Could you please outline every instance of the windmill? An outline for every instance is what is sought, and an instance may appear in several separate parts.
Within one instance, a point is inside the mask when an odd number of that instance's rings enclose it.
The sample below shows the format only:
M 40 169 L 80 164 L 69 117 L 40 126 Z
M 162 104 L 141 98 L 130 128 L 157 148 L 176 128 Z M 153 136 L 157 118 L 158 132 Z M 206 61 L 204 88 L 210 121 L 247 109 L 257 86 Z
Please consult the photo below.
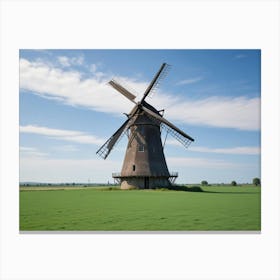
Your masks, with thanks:
M 121 189 L 140 188 L 146 189 L 158 187 L 168 187 L 174 182 L 178 175 L 176 172 L 170 173 L 167 166 L 163 150 L 163 146 L 161 138 L 161 131 L 164 130 L 171 135 L 187 148 L 194 139 L 185 133 L 163 117 L 163 110 L 159 111 L 145 101 L 146 97 L 152 93 L 166 75 L 169 65 L 163 63 L 144 93 L 142 99 L 138 102 L 135 101 L 136 96 L 113 79 L 108 84 L 135 104 L 134 108 L 127 114 L 127 119 L 121 126 L 101 147 L 96 153 L 106 159 L 116 144 L 124 134 L 128 134 L 128 142 L 125 156 L 122 168 L 121 173 L 113 173 L 113 178 L 117 180 L 121 185 Z

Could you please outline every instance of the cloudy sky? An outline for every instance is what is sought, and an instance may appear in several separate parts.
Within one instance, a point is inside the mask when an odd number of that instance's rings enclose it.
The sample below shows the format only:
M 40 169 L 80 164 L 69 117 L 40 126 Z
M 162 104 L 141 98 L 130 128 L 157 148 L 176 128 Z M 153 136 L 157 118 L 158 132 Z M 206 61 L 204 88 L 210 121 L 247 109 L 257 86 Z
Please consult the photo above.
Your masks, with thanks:
M 120 172 L 127 142 L 126 136 L 121 140 L 105 161 L 95 153 L 98 149 L 121 125 L 127 119 L 123 113 L 128 113 L 134 105 L 106 83 L 114 78 L 136 95 L 139 100 L 148 84 L 164 61 L 172 66 L 170 71 L 160 85 L 146 101 L 158 109 L 165 109 L 165 117 L 196 140 L 187 150 L 169 134 L 164 148 L 169 171 L 179 171 L 178 183 L 198 183 L 205 179 L 209 182 L 228 183 L 235 179 L 238 183 L 251 182 L 253 177 L 260 177 L 260 50 L 21 50 L 19 59 L 20 69 L 20 182 L 113 182 L 111 173 Z M 163 131 L 162 138 L 166 136 Z

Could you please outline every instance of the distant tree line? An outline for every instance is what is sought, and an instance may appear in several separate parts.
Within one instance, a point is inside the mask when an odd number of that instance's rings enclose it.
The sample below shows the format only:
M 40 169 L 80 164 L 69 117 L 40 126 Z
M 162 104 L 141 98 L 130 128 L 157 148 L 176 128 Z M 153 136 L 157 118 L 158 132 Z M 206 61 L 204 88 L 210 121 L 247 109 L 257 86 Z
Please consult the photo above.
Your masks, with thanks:
M 252 183 L 252 184 L 256 186 L 260 186 L 261 184 L 260 178 L 253 178 Z M 203 180 L 201 182 L 202 187 L 203 186 L 212 186 L 207 182 L 209 181 Z M 237 182 L 233 180 L 230 184 L 232 186 L 237 186 Z M 214 184 L 217 185 L 226 185 L 223 183 L 221 184 Z
M 259 178 L 254 178 L 253 181 L 253 185 L 257 186 L 262 184 L 261 183 L 261 182 Z

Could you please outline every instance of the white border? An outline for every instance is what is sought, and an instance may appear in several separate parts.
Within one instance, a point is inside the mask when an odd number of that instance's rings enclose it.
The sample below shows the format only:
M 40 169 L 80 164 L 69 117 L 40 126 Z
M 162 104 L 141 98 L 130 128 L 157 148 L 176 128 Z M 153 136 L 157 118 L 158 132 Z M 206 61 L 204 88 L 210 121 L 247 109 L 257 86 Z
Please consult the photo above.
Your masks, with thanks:
M 183 279 L 280 279 L 279 266 L 279 221 L 279 90 L 279 1 L 273 1 L 137 1 L 7 1 L 1 1 L 1 207 L 1 279 Z M 262 234 L 182 234 L 178 235 L 112 234 L 108 235 L 100 234 L 60 234 L 20 235 L 18 229 L 18 52 L 19 48 L 169 48 L 247 48 L 262 49 Z

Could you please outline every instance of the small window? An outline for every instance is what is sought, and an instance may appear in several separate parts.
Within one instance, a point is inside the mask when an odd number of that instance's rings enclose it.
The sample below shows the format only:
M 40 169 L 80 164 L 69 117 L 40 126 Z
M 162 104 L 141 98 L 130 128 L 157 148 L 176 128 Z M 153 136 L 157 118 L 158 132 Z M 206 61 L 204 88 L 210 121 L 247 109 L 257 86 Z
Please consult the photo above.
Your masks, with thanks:
M 134 172 L 136 168 L 134 164 L 133 166 L 133 170 Z
M 144 152 L 145 148 L 143 144 L 139 144 L 138 147 L 138 151 L 140 152 Z

